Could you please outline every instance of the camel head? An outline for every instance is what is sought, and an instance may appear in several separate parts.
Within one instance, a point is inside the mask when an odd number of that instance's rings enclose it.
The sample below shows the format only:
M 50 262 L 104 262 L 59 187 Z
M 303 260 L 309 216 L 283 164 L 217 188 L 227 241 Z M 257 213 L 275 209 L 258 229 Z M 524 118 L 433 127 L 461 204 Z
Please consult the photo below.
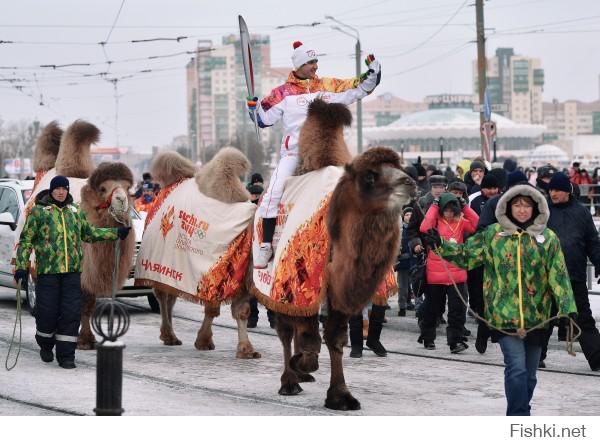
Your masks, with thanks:
M 153 180 L 157 182 L 163 188 L 176 182 L 183 178 L 190 178 L 194 176 L 196 172 L 196 168 L 193 162 L 174 151 L 166 151 L 160 153 L 153 161 L 150 169 Z
M 88 178 L 94 170 L 94 164 L 91 157 L 91 144 L 96 143 L 99 139 L 100 132 L 98 128 L 92 124 L 82 120 L 77 120 L 67 128 L 61 139 L 59 151 L 56 160 L 56 170 L 57 174 L 69 177 L 80 178 Z
M 59 150 L 62 134 L 63 136 L 63 131 L 58 124 L 57 121 L 53 121 L 46 125 L 36 143 L 33 162 L 33 170 L 36 172 L 40 172 L 47 171 L 54 168 Z
M 122 224 L 126 224 L 130 221 L 129 210 L 131 204 L 129 198 L 129 190 L 133 185 L 133 176 L 131 171 L 125 164 L 118 162 L 102 162 L 96 169 L 89 178 L 85 193 L 85 201 L 93 200 L 93 206 L 98 213 L 107 211 L 115 221 Z
M 223 147 L 215 156 L 215 157 L 201 168 L 196 175 L 196 182 L 200 192 L 209 197 L 227 203 L 232 203 L 248 201 L 250 196 L 240 178 L 250 171 L 251 164 L 247 157 L 239 150 L 233 147 Z
M 381 210 L 386 209 L 400 212 L 402 206 L 406 205 L 415 197 L 416 189 L 416 182 L 401 168 L 399 155 L 394 151 L 383 146 L 370 149 L 361 155 L 355 158 L 351 164 L 347 164 L 345 168 L 345 177 L 354 184 L 356 192 L 360 198 L 359 203 L 367 210 Z
M 300 163 L 296 173 L 303 174 L 329 166 L 342 166 L 351 161 L 352 157 L 344 141 L 343 130 L 345 126 L 350 126 L 352 121 L 351 113 L 346 105 L 338 103 L 328 103 L 320 99 L 315 99 L 309 106 L 306 120 L 300 132 L 298 144 Z

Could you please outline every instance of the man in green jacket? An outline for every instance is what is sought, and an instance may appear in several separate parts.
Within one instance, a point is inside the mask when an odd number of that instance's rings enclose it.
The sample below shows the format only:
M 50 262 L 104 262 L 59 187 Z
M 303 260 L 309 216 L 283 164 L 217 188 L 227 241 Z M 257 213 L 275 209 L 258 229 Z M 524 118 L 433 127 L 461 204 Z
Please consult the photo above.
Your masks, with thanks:
M 130 228 L 95 228 L 87 220 L 85 216 L 73 202 L 73 198 L 69 193 L 69 180 L 63 176 L 56 176 L 51 181 L 49 190 L 44 190 L 37 195 L 35 204 L 27 217 L 20 239 L 16 257 L 16 271 L 14 277 L 16 282 L 26 286 L 29 272 L 29 261 L 31 253 L 35 250 L 37 279 L 36 283 L 37 297 L 35 310 L 36 324 L 36 340 L 40 348 L 40 357 L 45 362 L 52 362 L 54 358 L 53 348 L 56 344 L 56 356 L 60 367 L 67 369 L 76 368 L 74 360 L 81 312 L 81 300 L 80 277 L 83 252 L 82 242 L 110 241 L 127 238 Z
M 547 324 L 534 328 L 550 319 L 553 299 L 561 315 L 573 317 L 577 311 L 564 258 L 558 238 L 555 233 L 546 227 L 549 216 L 549 208 L 544 196 L 531 185 L 517 185 L 505 192 L 498 202 L 496 210 L 497 223 L 472 236 L 463 244 L 457 244 L 441 239 L 434 229 L 422 237 L 431 245 L 437 247 L 436 253 L 458 267 L 471 270 L 483 264 L 484 278 L 483 284 L 486 318 L 496 330 L 492 331 L 492 341 L 500 344 L 505 364 L 505 390 L 507 401 L 507 415 L 530 415 L 530 403 L 537 381 L 536 374 Z

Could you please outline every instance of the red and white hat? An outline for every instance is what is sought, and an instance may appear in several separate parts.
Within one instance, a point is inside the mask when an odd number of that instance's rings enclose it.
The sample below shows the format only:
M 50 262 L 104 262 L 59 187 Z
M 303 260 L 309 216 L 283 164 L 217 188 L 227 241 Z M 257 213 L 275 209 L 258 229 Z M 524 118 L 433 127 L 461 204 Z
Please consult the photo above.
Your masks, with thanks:
M 312 60 L 316 60 L 318 59 L 316 50 L 309 49 L 299 41 L 293 43 L 294 50 L 292 55 L 292 59 L 293 65 L 295 69 L 299 69 L 303 65 Z

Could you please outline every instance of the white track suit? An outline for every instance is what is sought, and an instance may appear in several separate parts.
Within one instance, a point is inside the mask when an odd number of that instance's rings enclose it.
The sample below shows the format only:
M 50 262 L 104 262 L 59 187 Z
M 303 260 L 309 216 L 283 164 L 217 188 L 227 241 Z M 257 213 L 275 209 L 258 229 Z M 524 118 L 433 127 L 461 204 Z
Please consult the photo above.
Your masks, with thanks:
M 299 132 L 306 118 L 309 104 L 314 100 L 318 98 L 330 103 L 351 104 L 371 93 L 379 82 L 380 76 L 379 62 L 375 61 L 369 67 L 374 69 L 362 81 L 357 78 L 344 80 L 332 78 L 299 79 L 291 72 L 286 83 L 274 89 L 269 96 L 263 99 L 257 109 L 258 123 L 261 128 L 272 126 L 282 119 L 284 133 L 280 151 L 281 158 L 272 176 L 267 190 L 260 205 L 260 215 L 264 218 L 275 218 L 278 213 L 278 205 L 283 194 L 285 180 L 293 175 L 298 163 L 298 146 Z

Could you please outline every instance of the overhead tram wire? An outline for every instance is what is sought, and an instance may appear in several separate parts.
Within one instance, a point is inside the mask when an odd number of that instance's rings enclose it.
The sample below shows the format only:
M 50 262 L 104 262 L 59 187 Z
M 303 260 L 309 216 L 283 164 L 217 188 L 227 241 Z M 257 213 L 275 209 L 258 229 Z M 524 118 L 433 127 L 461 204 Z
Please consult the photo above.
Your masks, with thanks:
M 470 46 L 474 42 L 470 41 L 459 46 L 454 48 L 447 52 L 441 54 L 427 61 L 396 73 L 389 74 L 385 77 L 393 77 L 402 75 L 422 68 L 442 60 L 455 54 L 459 53 Z
M 459 7 L 447 20 L 443 25 L 423 41 L 418 44 L 412 48 L 404 52 L 398 54 L 398 56 L 403 56 L 409 54 L 422 47 L 432 40 L 436 36 L 444 29 L 448 26 L 448 25 L 464 7 L 468 2 L 470 0 L 465 0 Z

